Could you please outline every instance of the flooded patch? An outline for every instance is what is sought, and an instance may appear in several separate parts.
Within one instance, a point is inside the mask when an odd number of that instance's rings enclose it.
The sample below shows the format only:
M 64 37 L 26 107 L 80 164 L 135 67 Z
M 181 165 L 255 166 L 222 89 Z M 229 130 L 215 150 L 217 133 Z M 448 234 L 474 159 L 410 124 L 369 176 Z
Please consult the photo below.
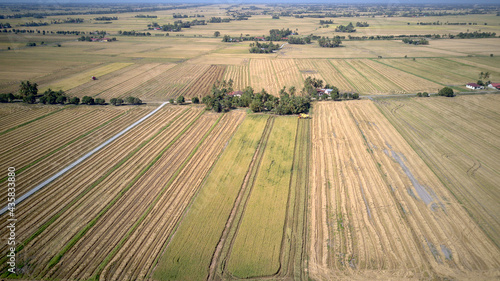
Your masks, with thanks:
M 452 253 L 450 249 L 449 249 L 444 245 L 440 245 L 441 249 L 441 251 L 442 251 L 444 255 L 446 260 L 451 260 L 452 258 Z
M 421 200 L 427 205 L 431 203 L 433 199 L 431 195 L 427 190 L 425 186 L 421 185 L 418 181 L 414 176 L 410 170 L 405 164 L 403 159 L 402 159 L 401 155 L 391 150 L 392 156 L 399 164 L 407 176 L 410 180 L 416 191 Z
M 366 199 L 363 187 L 363 186 L 360 182 L 359 186 L 360 184 L 360 187 L 362 195 L 367 211 L 368 214 L 371 219 L 371 212 L 368 204 Z

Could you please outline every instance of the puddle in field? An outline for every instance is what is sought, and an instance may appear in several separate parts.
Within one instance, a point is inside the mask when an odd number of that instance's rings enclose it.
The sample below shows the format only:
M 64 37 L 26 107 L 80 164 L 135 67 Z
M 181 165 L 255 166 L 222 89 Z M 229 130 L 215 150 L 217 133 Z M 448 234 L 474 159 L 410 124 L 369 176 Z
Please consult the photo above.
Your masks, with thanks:
M 360 183 L 359 183 L 362 195 L 367 211 L 368 214 L 371 219 L 371 211 L 369 207 L 368 203 L 366 199 L 364 191 L 363 186 L 360 181 Z
M 388 156 L 393 158 L 400 166 L 403 170 L 406 175 L 410 180 L 414 188 L 408 187 L 407 191 L 410 196 L 416 199 L 420 198 L 424 203 L 430 207 L 433 212 L 439 209 L 439 207 L 446 212 L 444 204 L 440 201 L 435 193 L 432 189 L 421 184 L 415 177 L 411 171 L 406 165 L 407 159 L 402 153 L 398 153 L 392 150 L 391 144 L 385 143 L 389 149 L 384 149 L 383 152 Z M 415 189 L 416 195 L 414 192 Z
M 436 261 L 440 264 L 442 264 L 442 260 L 440 255 L 436 247 L 430 242 L 425 239 L 430 251 L 434 257 Z
M 451 260 L 452 258 L 452 253 L 450 249 L 449 249 L 444 245 L 440 245 L 441 249 L 441 251 L 442 251 L 444 255 L 446 260 Z

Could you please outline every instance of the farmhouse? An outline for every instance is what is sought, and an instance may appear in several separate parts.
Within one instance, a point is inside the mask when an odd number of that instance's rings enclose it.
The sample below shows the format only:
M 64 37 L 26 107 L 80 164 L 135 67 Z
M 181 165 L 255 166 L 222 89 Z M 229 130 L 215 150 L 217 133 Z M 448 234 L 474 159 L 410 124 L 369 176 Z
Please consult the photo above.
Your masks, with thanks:
M 254 39 L 262 41 L 265 41 L 265 37 L 254 37 Z
M 475 90 L 478 89 L 484 89 L 484 87 L 479 85 L 475 83 L 468 83 L 466 86 L 467 88 Z
M 227 95 L 232 96 L 235 97 L 233 96 L 241 97 L 243 93 L 242 91 L 235 91 L 231 92 Z
M 492 83 L 487 86 L 490 88 L 491 88 L 495 89 L 500 90 L 500 83 Z

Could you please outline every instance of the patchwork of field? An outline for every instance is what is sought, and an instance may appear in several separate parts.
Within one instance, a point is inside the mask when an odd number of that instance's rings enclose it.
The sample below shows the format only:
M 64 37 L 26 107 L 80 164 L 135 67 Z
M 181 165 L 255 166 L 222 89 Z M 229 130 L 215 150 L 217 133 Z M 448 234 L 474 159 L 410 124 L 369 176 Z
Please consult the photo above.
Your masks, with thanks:
M 310 213 L 309 273 L 311 278 L 322 280 L 362 278 L 368 279 L 377 278 L 472 278 L 497 276 L 500 263 L 500 250 L 477 225 L 462 205 L 371 101 L 356 101 L 347 103 L 323 102 L 314 105 L 312 133 L 312 151 Z M 404 124 L 409 131 L 413 127 Z
M 164 256 L 160 260 L 153 276 L 161 280 L 193 280 L 226 278 L 287 277 L 294 276 L 299 279 L 304 273 L 302 268 L 305 237 L 304 227 L 307 185 L 307 167 L 309 120 L 302 120 L 298 123 L 295 117 L 270 117 L 263 115 L 250 115 L 245 120 L 228 145 L 226 150 L 210 174 L 179 227 L 166 247 Z
M 499 95 L 478 95 L 476 96 L 459 96 L 452 99 L 439 98 L 430 100 L 423 99 L 386 100 L 377 102 L 377 106 L 382 110 L 384 114 L 403 136 L 440 180 L 459 201 L 478 225 L 498 247 L 500 243 L 500 212 L 498 186 L 500 180 L 499 167 L 500 147 L 499 141 L 500 134 L 499 117 L 500 99 Z
M 155 259 L 182 213 L 227 142 L 245 115 L 237 111 L 226 114 L 204 113 L 201 107 L 184 108 L 167 106 L 163 109 L 76 167 L 57 179 L 22 203 L 30 208 L 19 208 L 16 213 L 18 219 L 24 221 L 16 229 L 16 239 L 22 241 L 17 254 L 22 263 L 25 276 L 40 278 L 51 276 L 61 278 L 76 278 L 80 276 L 114 278 L 118 280 L 144 278 L 152 268 Z M 73 135 L 73 142 L 69 142 L 53 155 L 64 158 L 64 149 L 90 142 L 86 136 L 105 137 L 110 131 L 123 129 L 113 124 L 125 121 L 135 121 L 140 118 L 137 113 L 144 112 L 144 108 L 139 110 L 107 108 L 101 113 L 91 107 L 78 107 L 79 114 L 66 114 L 96 118 L 102 122 L 115 119 L 111 125 L 102 126 L 100 130 L 84 127 Z M 52 170 L 64 167 L 65 163 L 52 162 Z M 24 175 L 31 177 L 28 170 L 18 175 L 18 181 L 25 180 Z M 98 253 L 87 245 L 102 243 Z M 130 111 L 136 111 L 134 120 L 125 117 Z M 20 194 L 32 185 L 25 184 L 27 188 L 19 189 Z M 84 133 L 85 137 L 75 138 L 78 134 Z M 164 212 L 172 214 L 167 218 L 163 216 Z M 136 235 L 137 230 L 148 235 Z M 39 161 L 42 165 L 48 158 Z M 64 141 L 72 139 L 68 135 Z

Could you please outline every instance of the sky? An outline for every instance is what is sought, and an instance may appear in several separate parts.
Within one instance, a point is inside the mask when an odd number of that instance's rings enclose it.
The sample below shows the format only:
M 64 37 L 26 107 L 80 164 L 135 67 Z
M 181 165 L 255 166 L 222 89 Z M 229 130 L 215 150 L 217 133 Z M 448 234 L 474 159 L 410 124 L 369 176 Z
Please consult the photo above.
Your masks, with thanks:
M 500 5 L 500 0 L 479 0 L 475 1 L 467 0 L 393 0 L 317 0 L 275 0 L 271 1 L 267 0 L 175 0 L 171 1 L 167 0 L 0 0 L 0 3 L 26 3 L 54 5 L 69 4 L 96 3 L 174 3 L 201 3 L 214 4 L 218 3 L 229 4 L 252 3 L 264 4 L 271 3 L 277 4 L 292 3 L 300 4 L 315 3 L 330 3 L 334 4 L 341 3 L 341 4 L 348 3 L 352 4 L 367 3 L 372 4 L 374 3 L 387 5 L 408 4 L 458 4 L 462 5 L 467 4 L 489 4 Z

